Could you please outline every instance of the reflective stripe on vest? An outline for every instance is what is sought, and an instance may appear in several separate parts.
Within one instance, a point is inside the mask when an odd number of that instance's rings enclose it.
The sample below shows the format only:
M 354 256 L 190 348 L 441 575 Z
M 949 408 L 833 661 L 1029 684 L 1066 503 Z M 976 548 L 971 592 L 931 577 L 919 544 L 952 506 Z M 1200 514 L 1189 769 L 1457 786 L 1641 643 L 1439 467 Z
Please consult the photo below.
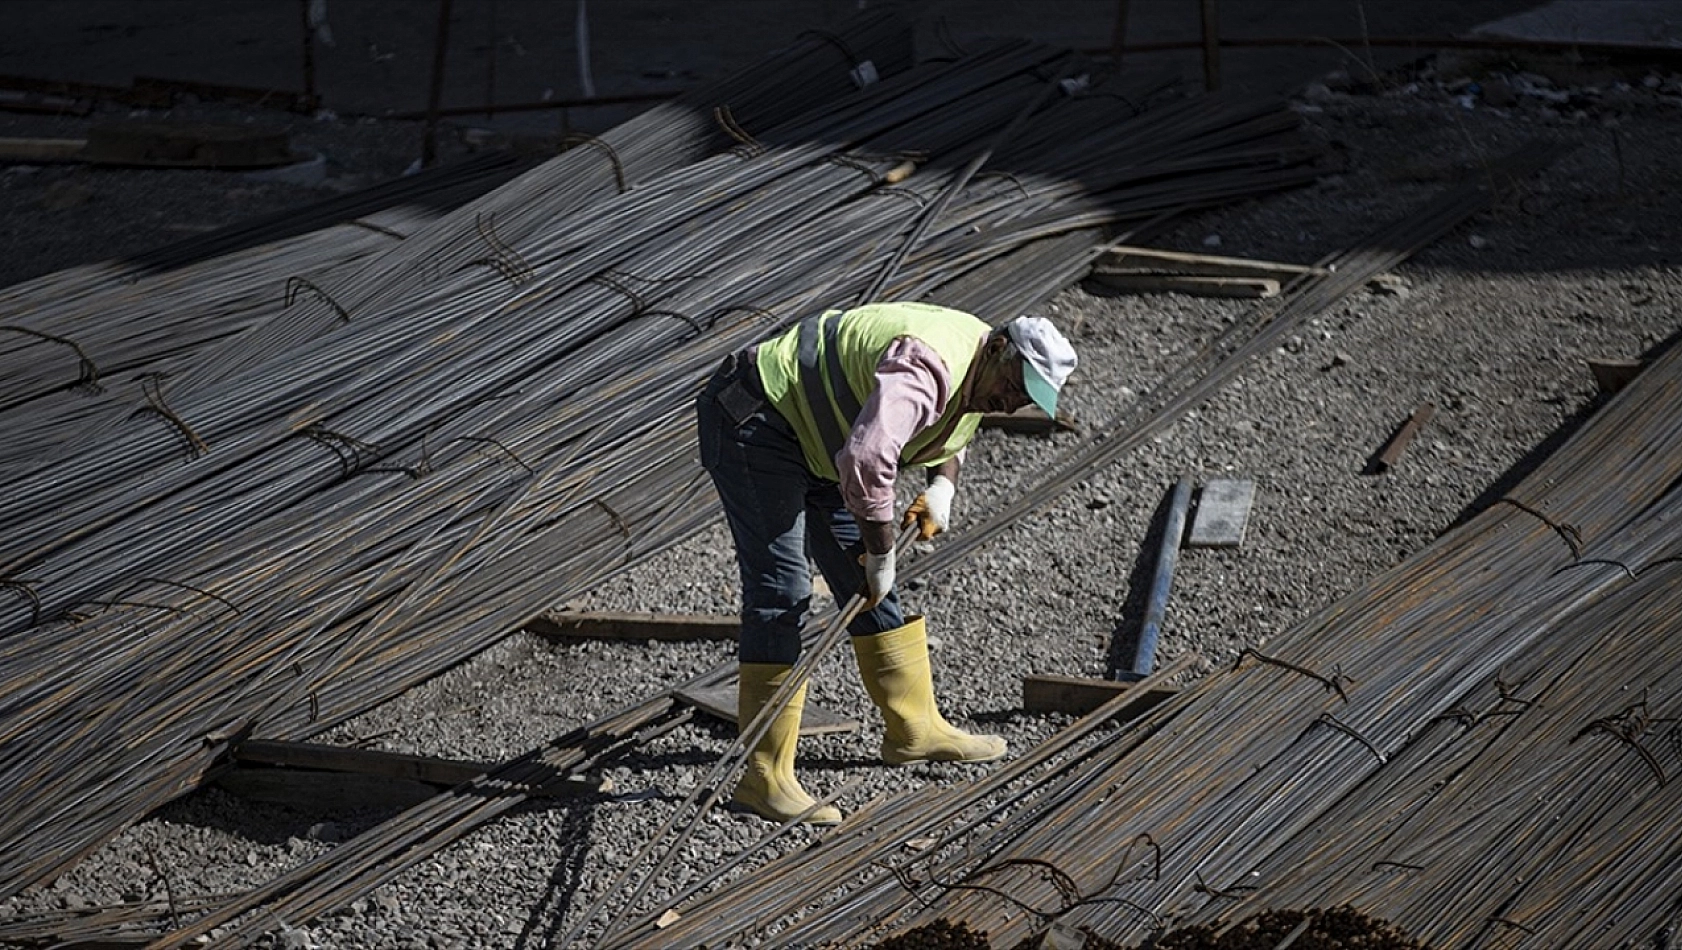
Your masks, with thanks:
M 862 410 L 862 405 L 848 382 L 842 366 L 839 343 L 839 325 L 841 317 L 838 313 L 832 320 L 824 321 L 821 315 L 807 318 L 799 324 L 798 357 L 800 369 L 800 384 L 828 458 L 833 459 L 839 452 L 844 440 L 840 423 L 845 418 L 850 428 Z M 820 348 L 824 354 L 820 363 Z

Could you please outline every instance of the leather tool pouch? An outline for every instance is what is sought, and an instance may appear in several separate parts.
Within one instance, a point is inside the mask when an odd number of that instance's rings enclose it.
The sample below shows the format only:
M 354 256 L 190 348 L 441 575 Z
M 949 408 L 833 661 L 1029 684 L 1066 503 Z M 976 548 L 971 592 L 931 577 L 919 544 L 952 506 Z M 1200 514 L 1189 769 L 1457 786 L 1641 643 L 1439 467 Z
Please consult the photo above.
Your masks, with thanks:
M 731 381 L 719 391 L 716 398 L 719 405 L 733 425 L 740 426 L 750 417 L 761 409 L 765 404 L 764 400 L 751 392 L 739 378 Z

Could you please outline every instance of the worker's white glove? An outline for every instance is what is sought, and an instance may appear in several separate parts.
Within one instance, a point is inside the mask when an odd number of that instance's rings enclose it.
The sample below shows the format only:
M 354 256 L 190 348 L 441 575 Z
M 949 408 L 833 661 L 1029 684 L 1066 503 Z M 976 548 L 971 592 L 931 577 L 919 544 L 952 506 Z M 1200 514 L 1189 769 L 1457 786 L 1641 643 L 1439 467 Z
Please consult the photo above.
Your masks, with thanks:
M 865 553 L 863 560 L 865 579 L 865 589 L 864 593 L 867 598 L 866 609 L 874 608 L 883 600 L 894 587 L 896 572 L 896 551 L 891 549 L 882 555 Z
M 949 528 L 952 504 L 955 494 L 955 485 L 946 475 L 937 475 L 927 485 L 922 493 L 907 509 L 902 524 L 908 527 L 915 521 L 918 526 L 921 539 L 926 541 Z

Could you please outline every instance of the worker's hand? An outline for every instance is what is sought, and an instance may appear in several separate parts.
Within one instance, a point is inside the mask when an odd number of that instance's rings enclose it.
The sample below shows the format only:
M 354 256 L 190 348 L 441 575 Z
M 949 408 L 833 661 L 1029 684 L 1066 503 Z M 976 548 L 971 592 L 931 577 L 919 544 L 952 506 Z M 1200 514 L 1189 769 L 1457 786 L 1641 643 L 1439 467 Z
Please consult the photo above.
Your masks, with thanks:
M 893 590 L 896 573 L 896 551 L 891 548 L 882 554 L 867 553 L 862 557 L 865 579 L 865 589 L 863 593 L 868 598 L 864 609 L 873 609 Z
M 907 509 L 901 525 L 908 526 L 916 522 L 922 540 L 928 540 L 950 527 L 951 506 L 955 495 L 955 484 L 944 475 L 937 475 L 927 485 L 925 489 Z

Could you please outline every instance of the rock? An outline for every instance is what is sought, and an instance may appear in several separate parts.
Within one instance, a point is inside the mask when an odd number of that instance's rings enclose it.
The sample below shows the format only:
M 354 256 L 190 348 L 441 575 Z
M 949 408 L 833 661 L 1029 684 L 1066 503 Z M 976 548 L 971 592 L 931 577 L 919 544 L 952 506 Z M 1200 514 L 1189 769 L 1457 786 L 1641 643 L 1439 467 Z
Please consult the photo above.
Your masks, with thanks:
M 325 843 L 336 843 L 343 840 L 343 832 L 340 826 L 334 822 L 322 822 L 311 826 L 308 832 L 308 837 L 313 840 Z
M 1309 83 L 1302 91 L 1302 99 L 1312 103 L 1324 103 L 1331 100 L 1338 95 L 1333 90 L 1323 83 Z

